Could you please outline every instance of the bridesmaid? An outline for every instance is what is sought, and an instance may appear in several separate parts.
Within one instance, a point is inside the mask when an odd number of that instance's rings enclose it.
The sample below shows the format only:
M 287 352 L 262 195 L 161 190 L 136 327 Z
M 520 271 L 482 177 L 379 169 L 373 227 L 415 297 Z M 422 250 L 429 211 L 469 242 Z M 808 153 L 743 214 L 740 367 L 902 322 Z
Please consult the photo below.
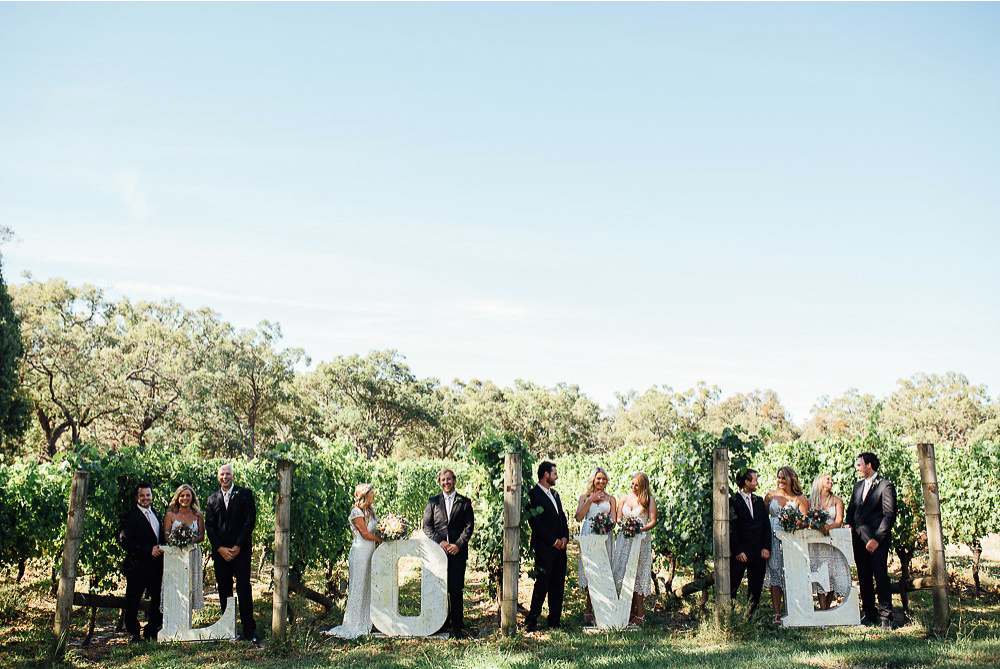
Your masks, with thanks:
M 644 598 L 652 593 L 651 569 L 652 565 L 651 552 L 651 531 L 657 524 L 657 505 L 650 493 L 649 481 L 647 475 L 641 471 L 633 474 L 631 478 L 631 492 L 620 500 L 616 515 L 617 523 L 627 517 L 638 518 L 642 523 L 641 532 L 646 533 L 639 546 L 639 557 L 629 625 L 640 625 L 644 623 Z M 631 547 L 632 541 L 619 534 L 615 555 L 614 568 L 617 580 L 623 581 Z
M 778 471 L 776 477 L 776 488 L 768 492 L 764 500 L 768 510 L 773 533 L 771 554 L 768 563 L 766 580 L 769 584 L 774 614 L 772 621 L 775 624 L 780 624 L 785 585 L 781 542 L 777 533 L 781 529 L 777 516 L 781 509 L 790 506 L 797 506 L 801 513 L 806 514 L 809 509 L 809 501 L 802 493 L 801 485 L 794 469 L 788 466 L 783 466 Z
M 835 594 L 846 597 L 849 591 L 851 582 L 847 563 L 839 551 L 826 544 L 809 544 L 810 566 L 811 571 L 817 571 L 823 563 L 827 564 L 831 590 L 823 593 L 818 583 L 813 582 L 813 591 L 817 594 L 820 610 L 826 610 L 831 607 Z M 821 531 L 826 535 L 832 530 L 843 526 L 845 508 L 843 500 L 832 493 L 833 485 L 832 477 L 827 474 L 821 474 L 814 479 L 811 492 L 810 508 L 825 509 L 831 518 Z
M 616 506 L 616 499 L 605 491 L 609 482 L 607 471 L 597 466 L 588 479 L 585 491 L 579 498 L 575 517 L 578 522 L 582 521 L 580 534 L 585 535 L 593 533 L 591 521 L 593 517 L 601 513 L 607 513 L 613 517 Z M 586 609 L 584 615 L 584 620 L 587 624 L 594 625 L 595 621 L 584 565 L 581 557 L 578 570 L 578 586 L 583 589 L 586 595 Z M 610 566 L 612 558 L 612 541 L 606 542 Z

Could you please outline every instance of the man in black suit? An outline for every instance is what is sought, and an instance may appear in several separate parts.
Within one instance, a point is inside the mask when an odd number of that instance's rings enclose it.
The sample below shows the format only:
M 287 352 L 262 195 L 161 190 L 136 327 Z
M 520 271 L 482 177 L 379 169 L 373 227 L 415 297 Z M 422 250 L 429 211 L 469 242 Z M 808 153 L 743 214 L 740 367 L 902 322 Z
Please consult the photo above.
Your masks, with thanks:
M 559 628 L 564 593 L 567 564 L 568 524 L 558 493 L 552 488 L 558 478 L 557 469 L 554 463 L 546 461 L 538 466 L 538 484 L 529 491 L 529 498 L 531 514 L 528 519 L 531 530 L 531 548 L 535 557 L 536 577 L 532 593 L 531 605 L 526 621 L 526 631 L 535 631 L 545 597 L 548 596 L 549 614 L 548 618 L 549 628 Z
M 250 584 L 252 537 L 256 521 L 256 508 L 254 496 L 250 490 L 235 485 L 232 467 L 226 464 L 219 468 L 217 475 L 221 489 L 209 497 L 205 515 L 206 531 L 212 547 L 212 555 L 222 611 L 226 610 L 229 597 L 233 595 L 233 580 L 235 576 L 236 589 L 243 639 L 256 643 L 256 627 L 253 615 L 252 593 Z
M 876 625 L 875 599 L 877 593 L 878 607 L 878 617 L 883 628 L 891 630 L 892 602 L 887 566 L 891 543 L 891 532 L 896 516 L 896 494 L 893 484 L 877 474 L 880 465 L 878 457 L 870 452 L 860 453 L 856 465 L 856 470 L 863 479 L 854 485 L 850 502 L 845 515 L 845 523 L 851 527 L 853 549 L 858 575 L 863 624 Z
M 450 630 L 455 637 L 466 636 L 463 613 L 463 593 L 468 555 L 468 542 L 474 530 L 474 517 L 471 501 L 455 491 L 456 477 L 451 469 L 443 469 L 437 476 L 442 493 L 429 498 L 423 518 L 422 528 L 427 537 L 439 544 L 448 556 L 447 588 L 449 595 L 449 613 L 441 631 Z
M 151 507 L 152 497 L 151 486 L 147 483 L 140 483 L 136 490 L 137 505 L 124 516 L 120 528 L 119 539 L 126 552 L 125 570 L 126 582 L 124 625 L 133 642 L 141 641 L 138 611 L 141 598 L 147 591 L 151 600 L 147 616 L 147 623 L 142 635 L 147 639 L 154 639 L 162 624 L 162 615 L 160 608 L 163 567 L 163 552 L 159 545 L 162 538 L 162 520 Z
M 758 608 L 764 577 L 772 543 L 772 533 L 767 511 L 761 498 L 753 494 L 758 486 L 758 474 L 755 470 L 749 469 L 736 479 L 741 489 L 731 496 L 730 505 L 731 518 L 730 525 L 731 554 L 733 558 L 731 569 L 731 593 L 734 599 L 745 572 L 747 576 L 748 588 L 748 598 L 751 614 Z

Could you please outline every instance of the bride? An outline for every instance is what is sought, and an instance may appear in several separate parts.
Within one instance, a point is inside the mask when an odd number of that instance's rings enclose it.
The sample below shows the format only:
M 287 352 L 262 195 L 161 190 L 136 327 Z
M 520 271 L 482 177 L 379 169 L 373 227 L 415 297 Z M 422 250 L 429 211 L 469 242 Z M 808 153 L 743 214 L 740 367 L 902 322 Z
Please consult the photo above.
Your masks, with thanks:
M 200 610 L 204 608 L 203 585 L 203 570 L 202 553 L 200 545 L 205 536 L 205 522 L 197 501 L 193 488 L 187 484 L 183 484 L 177 488 L 170 502 L 164 520 L 165 536 L 181 525 L 188 525 L 195 536 L 192 542 L 193 547 L 189 554 L 191 583 L 190 588 L 191 610 Z M 162 589 L 165 585 L 161 585 L 161 607 L 165 599 L 162 595 Z
M 593 534 L 592 521 L 595 516 L 601 513 L 607 513 L 613 517 L 616 506 L 616 499 L 605 491 L 609 482 L 607 472 L 600 467 L 596 467 L 587 481 L 586 491 L 579 497 L 575 518 L 578 522 L 582 521 L 580 535 Z M 578 579 L 578 585 L 586 594 L 586 606 L 584 616 L 584 621 L 592 626 L 595 622 L 592 603 L 582 557 L 579 562 Z M 609 535 L 607 543 L 609 566 L 613 560 L 613 545 Z
M 380 540 L 374 533 L 378 520 L 372 507 L 375 495 L 373 486 L 367 483 L 363 483 L 356 486 L 354 493 L 354 504 L 349 515 L 349 520 L 353 539 L 349 554 L 349 574 L 348 597 L 342 624 L 325 632 L 326 634 L 342 638 L 353 638 L 369 634 L 372 627 L 370 615 L 371 589 L 371 559 L 377 544 Z

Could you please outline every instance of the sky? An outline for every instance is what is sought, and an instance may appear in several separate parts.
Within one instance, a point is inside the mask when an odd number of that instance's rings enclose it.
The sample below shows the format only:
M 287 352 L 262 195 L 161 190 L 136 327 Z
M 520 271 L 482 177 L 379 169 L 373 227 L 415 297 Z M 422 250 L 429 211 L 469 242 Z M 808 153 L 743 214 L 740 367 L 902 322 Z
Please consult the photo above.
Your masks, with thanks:
M 992 3 L 664 3 L 252 3 L 0 3 L 0 221 L 17 235 L 0 249 L 7 283 L 58 277 L 136 300 L 176 299 L 189 308 L 210 307 L 241 328 L 265 319 L 282 324 L 283 345 L 304 348 L 313 361 L 396 348 L 419 377 L 574 384 L 605 406 L 617 393 L 665 384 L 682 391 L 703 380 L 731 393 L 773 388 L 800 424 L 820 395 L 840 396 L 851 387 L 882 396 L 916 373 L 962 372 L 995 395 L 1000 387 L 1000 278 L 1000 5 Z

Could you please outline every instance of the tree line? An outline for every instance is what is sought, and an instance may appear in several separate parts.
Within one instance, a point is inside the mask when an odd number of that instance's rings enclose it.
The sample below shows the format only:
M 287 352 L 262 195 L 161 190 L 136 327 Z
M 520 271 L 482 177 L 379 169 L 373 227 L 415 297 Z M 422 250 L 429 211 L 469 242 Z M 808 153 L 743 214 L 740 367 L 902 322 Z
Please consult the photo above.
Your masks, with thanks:
M 111 300 L 96 285 L 73 286 L 58 278 L 39 282 L 30 278 L 0 294 L 0 365 L 9 367 L 0 377 L 0 427 L 6 456 L 39 455 L 47 459 L 88 446 L 107 452 L 135 445 L 214 456 L 257 456 L 286 441 L 317 447 L 325 443 L 347 443 L 367 459 L 425 457 L 450 459 L 468 451 L 487 429 L 519 436 L 531 452 L 543 457 L 608 452 L 627 446 L 651 445 L 699 430 L 720 438 L 725 429 L 738 426 L 747 434 L 769 443 L 862 438 L 872 415 L 878 415 L 880 428 L 907 441 L 964 446 L 1000 434 L 1000 403 L 961 373 L 919 374 L 900 381 L 892 394 L 879 398 L 852 388 L 839 397 L 820 397 L 802 426 L 794 424 L 776 392 L 765 389 L 723 397 L 720 387 L 703 382 L 685 391 L 665 385 L 619 394 L 615 406 L 602 408 L 576 385 L 564 383 L 546 387 L 520 379 L 508 388 L 481 379 L 443 381 L 416 376 L 397 350 L 372 351 L 366 355 L 345 355 L 314 364 L 304 350 L 283 346 L 280 325 L 264 320 L 251 329 L 237 329 L 209 308 L 191 310 L 174 301 Z

